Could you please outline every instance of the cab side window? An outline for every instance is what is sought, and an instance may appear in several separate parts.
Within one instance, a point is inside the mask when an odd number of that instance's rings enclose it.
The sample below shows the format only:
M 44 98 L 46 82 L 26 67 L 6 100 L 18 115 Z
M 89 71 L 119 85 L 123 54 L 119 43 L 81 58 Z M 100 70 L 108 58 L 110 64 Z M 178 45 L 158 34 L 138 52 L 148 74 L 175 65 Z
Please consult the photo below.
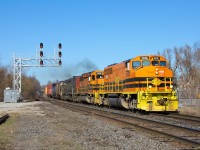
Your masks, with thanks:
M 141 66 L 141 62 L 139 61 L 133 61 L 132 66 L 135 70 L 136 69 Z
M 95 79 L 95 75 L 92 75 L 92 81 L 96 80 Z

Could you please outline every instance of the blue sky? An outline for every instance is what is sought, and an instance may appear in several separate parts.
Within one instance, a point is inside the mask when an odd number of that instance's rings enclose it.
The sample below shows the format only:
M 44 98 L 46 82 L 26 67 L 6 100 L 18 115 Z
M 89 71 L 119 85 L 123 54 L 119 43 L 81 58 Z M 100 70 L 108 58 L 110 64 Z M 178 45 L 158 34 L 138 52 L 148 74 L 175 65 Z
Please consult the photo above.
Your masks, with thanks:
M 95 68 L 102 69 L 110 64 L 122 61 L 139 55 L 154 54 L 167 48 L 172 48 L 176 46 L 182 46 L 186 44 L 193 45 L 195 42 L 200 40 L 200 0 L 108 0 L 21 0 L 0 0 L 0 63 L 4 65 L 11 65 L 13 52 L 19 57 L 25 58 L 29 56 L 35 58 L 35 50 L 39 47 L 39 43 L 43 41 L 45 55 L 53 55 L 53 50 L 60 41 L 63 45 L 63 68 L 30 68 L 25 72 L 29 75 L 35 75 L 42 85 L 48 81 L 63 80 L 72 75 L 77 75 L 91 70 L 84 66 L 90 65 L 92 70 Z

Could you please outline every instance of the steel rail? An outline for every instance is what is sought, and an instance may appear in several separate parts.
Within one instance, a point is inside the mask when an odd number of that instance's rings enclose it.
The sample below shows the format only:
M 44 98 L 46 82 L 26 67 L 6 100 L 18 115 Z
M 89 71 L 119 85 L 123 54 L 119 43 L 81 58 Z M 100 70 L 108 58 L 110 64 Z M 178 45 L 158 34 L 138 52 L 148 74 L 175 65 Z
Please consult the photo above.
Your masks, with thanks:
M 172 114 L 168 115 L 158 114 L 154 114 L 152 115 L 159 116 L 163 116 L 164 117 L 177 119 L 182 120 L 188 121 L 196 123 L 200 123 L 200 118 L 195 116 L 180 115 L 176 115 Z M 186 117 L 188 118 L 185 118 Z M 192 118 L 189 118 L 190 117 Z

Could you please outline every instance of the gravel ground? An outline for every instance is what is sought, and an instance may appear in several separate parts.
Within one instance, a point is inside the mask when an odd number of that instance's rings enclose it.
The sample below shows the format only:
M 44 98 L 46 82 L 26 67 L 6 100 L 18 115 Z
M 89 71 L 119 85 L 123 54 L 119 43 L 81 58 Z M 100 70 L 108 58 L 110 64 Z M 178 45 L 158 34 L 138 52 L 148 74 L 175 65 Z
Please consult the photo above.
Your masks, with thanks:
M 30 102 L 23 105 L 19 107 L 13 107 L 11 110 L 8 106 L 11 117 L 17 118 L 13 124 L 12 132 L 9 132 L 10 136 L 12 137 L 8 144 L 6 149 L 21 150 L 36 150 L 40 149 L 45 150 L 53 149 L 80 150 L 129 150 L 133 149 L 150 150 L 177 149 L 167 144 L 148 138 L 145 134 L 140 132 L 136 130 L 124 129 L 119 126 L 107 122 L 94 117 L 78 113 L 50 104 L 46 102 Z M 0 114 L 5 113 L 6 111 L 6 107 L 2 108 L 0 103 Z

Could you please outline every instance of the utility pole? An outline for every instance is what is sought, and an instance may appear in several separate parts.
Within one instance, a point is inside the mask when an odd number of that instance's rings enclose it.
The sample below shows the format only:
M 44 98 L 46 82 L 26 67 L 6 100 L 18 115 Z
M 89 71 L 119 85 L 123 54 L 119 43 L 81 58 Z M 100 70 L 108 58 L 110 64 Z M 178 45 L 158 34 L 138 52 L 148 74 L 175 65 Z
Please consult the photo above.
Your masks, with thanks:
M 62 50 L 62 44 L 60 43 L 59 42 L 58 47 L 55 51 L 54 49 L 54 58 L 48 58 L 44 57 L 43 48 L 43 43 L 40 43 L 40 49 L 38 50 L 36 50 L 36 58 L 18 58 L 14 56 L 13 57 L 14 66 L 13 67 L 13 88 L 14 90 L 18 90 L 21 95 L 22 79 L 22 69 L 25 67 L 60 67 L 62 66 L 62 62 L 61 57 L 62 57 L 62 53 L 61 48 Z

